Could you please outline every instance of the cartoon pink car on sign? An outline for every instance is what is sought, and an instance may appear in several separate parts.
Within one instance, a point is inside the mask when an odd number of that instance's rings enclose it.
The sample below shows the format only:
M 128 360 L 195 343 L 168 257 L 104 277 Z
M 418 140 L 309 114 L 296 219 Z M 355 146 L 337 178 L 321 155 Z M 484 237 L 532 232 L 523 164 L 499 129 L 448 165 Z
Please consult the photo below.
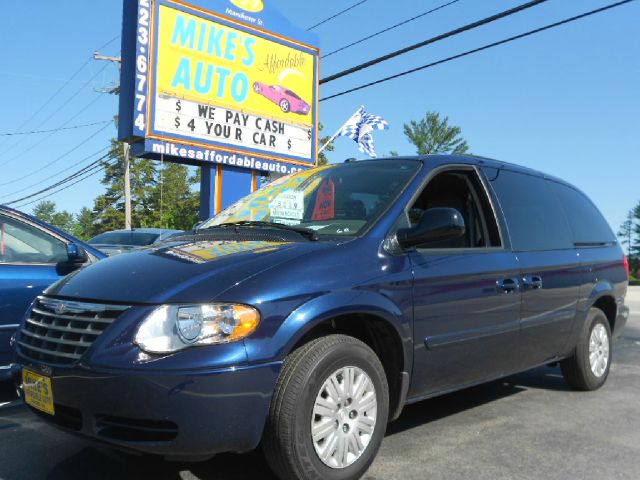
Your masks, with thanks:
M 260 82 L 255 82 L 253 86 L 255 92 L 263 96 L 279 106 L 284 113 L 294 113 L 302 115 L 307 115 L 310 111 L 311 107 L 296 94 L 290 90 L 278 85 L 269 86 Z

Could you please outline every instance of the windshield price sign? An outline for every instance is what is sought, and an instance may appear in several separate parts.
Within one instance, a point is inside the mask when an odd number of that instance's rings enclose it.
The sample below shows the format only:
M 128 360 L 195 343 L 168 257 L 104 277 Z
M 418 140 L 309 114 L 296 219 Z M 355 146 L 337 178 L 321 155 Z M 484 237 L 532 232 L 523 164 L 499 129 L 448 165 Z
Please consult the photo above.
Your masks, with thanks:
M 298 223 L 303 219 L 304 213 L 304 192 L 291 190 L 280 193 L 271 203 L 270 206 L 270 214 L 272 219 L 277 218 L 295 221 Z
M 196 164 L 211 162 L 260 170 L 287 173 L 315 165 L 318 146 L 318 76 L 319 54 L 314 36 L 294 28 L 279 14 L 261 1 L 229 0 L 194 0 L 187 2 L 176 0 L 124 0 L 125 24 L 123 32 L 123 60 L 120 123 L 120 139 L 130 141 L 135 155 L 156 158 L 165 155 L 165 160 Z

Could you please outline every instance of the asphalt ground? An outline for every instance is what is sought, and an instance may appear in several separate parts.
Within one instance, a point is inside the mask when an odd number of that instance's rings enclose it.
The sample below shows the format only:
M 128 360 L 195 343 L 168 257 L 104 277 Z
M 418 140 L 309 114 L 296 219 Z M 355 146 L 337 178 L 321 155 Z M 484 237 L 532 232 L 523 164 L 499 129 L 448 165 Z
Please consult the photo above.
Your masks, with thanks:
M 557 368 L 541 368 L 500 381 L 408 406 L 398 421 L 391 424 L 378 457 L 364 479 L 370 480 L 395 479 L 409 480 L 418 479 L 477 480 L 516 479 L 539 480 L 568 479 L 595 480 L 622 479 L 637 480 L 640 476 L 640 286 L 630 289 L 628 303 L 633 311 L 627 330 L 614 346 L 614 362 L 608 382 L 600 391 L 592 393 L 574 392 L 566 386 Z M 191 464 L 170 463 L 151 457 L 129 457 L 58 431 L 39 421 L 18 402 L 14 401 L 10 387 L 0 387 L 0 403 L 13 402 L 0 407 L 0 478 L 4 480 L 146 479 L 199 480 L 273 479 L 261 454 L 223 455 L 205 463 Z

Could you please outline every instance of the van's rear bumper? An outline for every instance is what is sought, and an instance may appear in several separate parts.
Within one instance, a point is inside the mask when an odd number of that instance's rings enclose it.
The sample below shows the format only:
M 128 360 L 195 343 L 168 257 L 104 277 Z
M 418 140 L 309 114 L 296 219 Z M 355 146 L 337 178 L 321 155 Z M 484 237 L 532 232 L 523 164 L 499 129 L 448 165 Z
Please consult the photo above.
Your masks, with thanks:
M 628 322 L 629 317 L 630 313 L 630 308 L 624 304 L 618 305 L 618 313 L 614 325 L 614 330 L 612 333 L 613 338 L 618 338 L 623 332 Z
M 170 459 L 189 460 L 202 460 L 224 452 L 245 452 L 255 449 L 261 439 L 272 395 L 282 364 L 276 363 L 208 371 L 192 371 L 153 373 L 96 370 L 89 368 L 54 369 L 38 366 L 19 356 L 18 361 L 25 367 L 38 372 L 49 373 L 51 377 L 56 415 L 52 416 L 33 410 L 42 419 L 69 432 L 129 451 L 160 455 Z

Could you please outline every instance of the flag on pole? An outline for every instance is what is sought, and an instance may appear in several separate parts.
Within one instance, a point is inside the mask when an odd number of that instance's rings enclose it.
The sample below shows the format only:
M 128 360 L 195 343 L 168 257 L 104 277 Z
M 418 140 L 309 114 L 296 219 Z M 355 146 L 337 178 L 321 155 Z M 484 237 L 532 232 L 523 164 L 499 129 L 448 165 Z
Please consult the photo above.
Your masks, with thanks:
M 385 130 L 389 128 L 389 124 L 380 116 L 367 113 L 363 105 L 345 124 L 339 132 L 338 136 L 345 136 L 355 141 L 358 145 L 361 152 L 366 154 L 373 158 L 376 157 L 373 138 L 372 134 L 374 130 Z

